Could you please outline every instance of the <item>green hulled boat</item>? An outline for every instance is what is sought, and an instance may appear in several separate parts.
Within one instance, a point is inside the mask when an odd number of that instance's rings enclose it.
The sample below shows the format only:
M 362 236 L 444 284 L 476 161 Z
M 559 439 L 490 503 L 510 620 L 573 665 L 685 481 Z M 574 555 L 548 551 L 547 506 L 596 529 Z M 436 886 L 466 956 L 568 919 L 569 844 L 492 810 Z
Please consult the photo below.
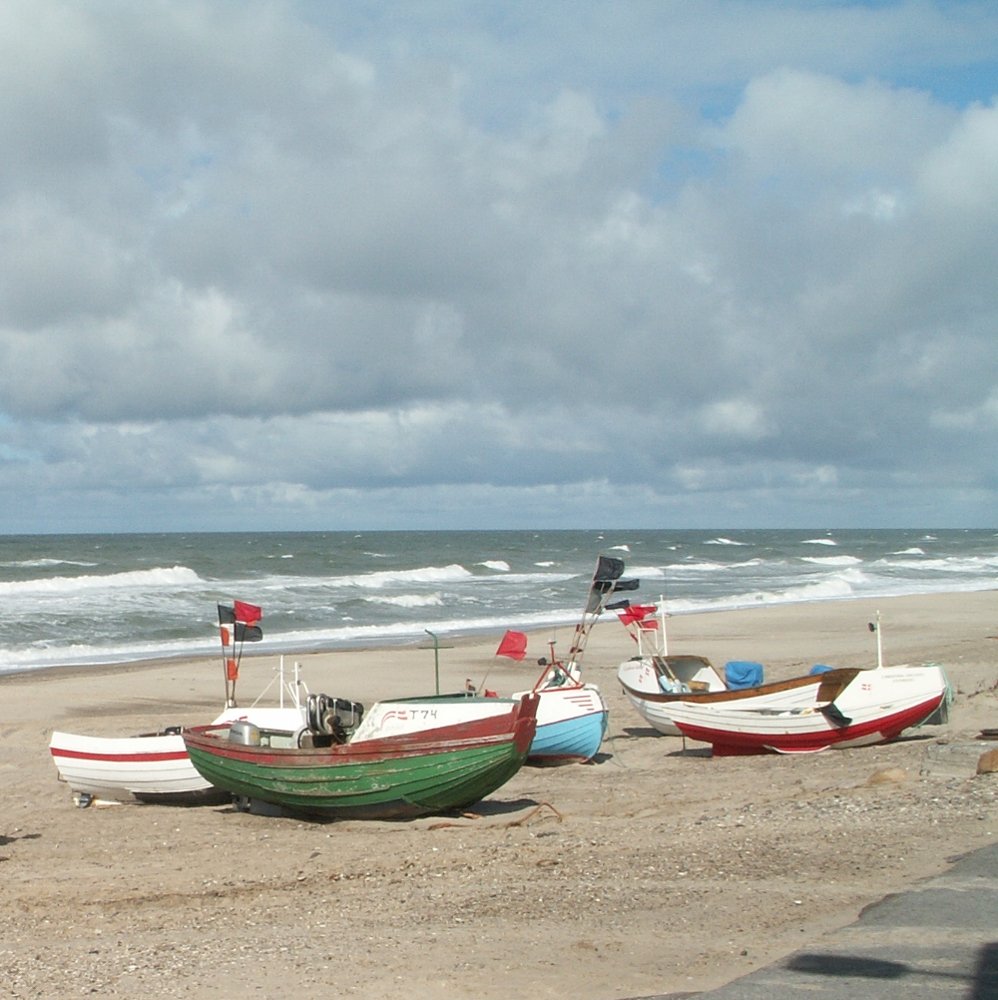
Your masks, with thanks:
M 239 798 L 267 803 L 293 812 L 331 818 L 404 818 L 465 808 L 494 792 L 522 767 L 535 733 L 538 696 L 532 693 L 510 702 L 508 712 L 447 726 L 379 738 L 315 747 L 297 747 L 284 735 L 250 727 L 235 725 L 193 727 L 182 732 L 188 754 L 198 772 L 211 784 Z

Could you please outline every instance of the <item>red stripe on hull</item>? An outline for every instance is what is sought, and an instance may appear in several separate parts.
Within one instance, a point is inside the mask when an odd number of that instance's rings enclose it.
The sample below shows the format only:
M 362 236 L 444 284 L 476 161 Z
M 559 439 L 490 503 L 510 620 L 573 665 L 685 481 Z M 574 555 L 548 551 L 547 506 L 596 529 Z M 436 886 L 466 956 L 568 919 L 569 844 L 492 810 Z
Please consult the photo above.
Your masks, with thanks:
M 785 753 L 814 753 L 845 743 L 863 741 L 869 744 L 887 742 L 895 739 L 905 730 L 922 722 L 936 711 L 943 700 L 945 692 L 930 700 L 898 713 L 854 725 L 817 731 L 796 733 L 756 732 L 735 732 L 676 722 L 682 733 L 688 738 L 712 744 L 713 756 L 729 756 L 758 754 L 770 752 Z
M 189 759 L 185 748 L 179 751 L 127 753 L 116 754 L 87 752 L 55 748 L 50 748 L 53 758 L 60 758 L 99 761 L 110 763 L 129 763 L 169 761 L 179 761 Z

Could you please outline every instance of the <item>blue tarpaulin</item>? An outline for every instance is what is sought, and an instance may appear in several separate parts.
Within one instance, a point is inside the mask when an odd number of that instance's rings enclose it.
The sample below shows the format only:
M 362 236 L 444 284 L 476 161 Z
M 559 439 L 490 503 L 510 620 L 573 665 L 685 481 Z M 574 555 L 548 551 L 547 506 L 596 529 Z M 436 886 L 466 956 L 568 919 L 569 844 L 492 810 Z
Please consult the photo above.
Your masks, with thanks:
M 763 667 L 761 663 L 750 661 L 728 661 L 725 666 L 725 678 L 728 689 L 738 689 L 759 686 L 763 681 Z

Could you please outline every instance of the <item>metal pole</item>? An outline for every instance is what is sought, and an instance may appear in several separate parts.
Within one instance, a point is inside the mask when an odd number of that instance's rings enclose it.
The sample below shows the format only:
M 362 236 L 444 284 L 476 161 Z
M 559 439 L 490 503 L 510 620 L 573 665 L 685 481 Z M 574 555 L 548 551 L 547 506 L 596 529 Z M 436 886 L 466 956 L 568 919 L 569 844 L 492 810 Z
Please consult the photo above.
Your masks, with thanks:
M 429 635 L 430 635 L 434 642 L 435 676 L 435 692 L 438 696 L 440 693 L 439 678 L 439 645 L 438 638 L 436 634 L 427 629 L 423 630 Z

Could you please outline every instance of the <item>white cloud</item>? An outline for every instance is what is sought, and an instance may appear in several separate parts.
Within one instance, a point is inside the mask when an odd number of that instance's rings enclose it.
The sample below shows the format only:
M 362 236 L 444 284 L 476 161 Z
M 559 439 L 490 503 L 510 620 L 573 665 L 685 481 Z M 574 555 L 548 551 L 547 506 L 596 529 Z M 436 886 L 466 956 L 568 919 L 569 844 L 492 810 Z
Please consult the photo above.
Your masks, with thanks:
M 814 516 L 815 496 L 856 523 L 883 509 L 865 500 L 885 482 L 898 491 L 889 510 L 905 510 L 905 496 L 963 484 L 945 518 L 980 520 L 990 486 L 978 460 L 993 429 L 995 286 L 998 117 L 983 67 L 995 65 L 998 15 L 989 5 L 823 5 L 777 2 L 671 5 L 578 3 L 568 21 L 557 6 L 507 5 L 499 22 L 475 6 L 273 3 L 22 3 L 0 11 L 1 121 L 10 151 L 0 166 L 0 461 L 0 495 L 10 511 L 43 494 L 38 528 L 115 510 L 125 526 L 202 524 L 224 496 L 247 505 L 259 519 L 336 519 L 361 509 L 374 527 L 414 520 L 582 524 L 611 509 L 623 520 Z M 956 78 L 970 96 L 953 100 Z

